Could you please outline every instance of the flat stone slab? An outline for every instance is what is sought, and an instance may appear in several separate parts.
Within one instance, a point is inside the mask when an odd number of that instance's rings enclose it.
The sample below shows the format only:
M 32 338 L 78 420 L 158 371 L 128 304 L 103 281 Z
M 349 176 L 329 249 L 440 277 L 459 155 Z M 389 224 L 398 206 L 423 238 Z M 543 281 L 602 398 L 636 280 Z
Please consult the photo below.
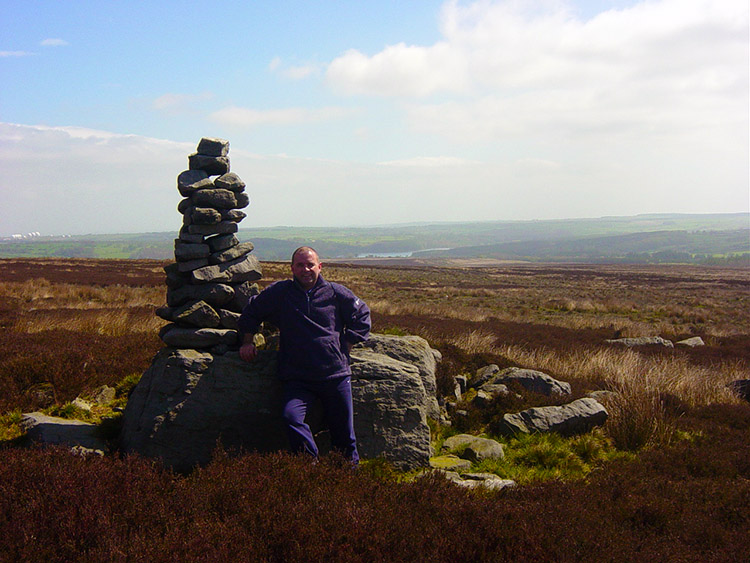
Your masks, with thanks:
M 449 454 L 445 455 L 437 456 L 430 458 L 429 463 L 430 467 L 447 471 L 455 471 L 468 470 L 471 466 L 471 462 L 454 455 Z
M 705 345 L 705 343 L 700 336 L 696 336 L 676 342 L 676 346 L 696 347 Z
M 33 442 L 42 444 L 57 445 L 65 445 L 103 453 L 109 450 L 107 443 L 99 437 L 96 425 L 78 420 L 65 419 L 46 415 L 39 412 L 23 413 L 20 426 L 26 433 L 26 437 Z
M 510 435 L 520 433 L 555 432 L 567 436 L 581 434 L 589 431 L 596 426 L 602 425 L 608 419 L 608 414 L 604 406 L 593 398 L 582 398 L 565 405 L 559 406 L 539 407 L 512 414 L 504 414 L 503 419 L 503 432 Z
M 645 337 L 623 338 L 605 340 L 605 343 L 619 345 L 629 347 L 647 346 L 654 345 L 670 348 L 674 348 L 674 344 L 669 340 L 656 336 L 654 337 Z

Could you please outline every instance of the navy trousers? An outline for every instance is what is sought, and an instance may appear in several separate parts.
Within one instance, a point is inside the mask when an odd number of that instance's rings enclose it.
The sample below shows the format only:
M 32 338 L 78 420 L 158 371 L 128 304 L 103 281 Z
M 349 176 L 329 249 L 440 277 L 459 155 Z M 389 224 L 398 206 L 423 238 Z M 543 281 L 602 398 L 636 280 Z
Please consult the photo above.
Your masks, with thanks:
M 317 458 L 319 452 L 310 427 L 305 421 L 308 410 L 316 398 L 320 399 L 330 434 L 332 447 L 340 452 L 356 466 L 359 461 L 353 422 L 353 408 L 350 376 L 318 381 L 289 380 L 284 382 L 284 402 L 283 415 L 287 425 L 287 433 L 292 452 L 305 452 Z

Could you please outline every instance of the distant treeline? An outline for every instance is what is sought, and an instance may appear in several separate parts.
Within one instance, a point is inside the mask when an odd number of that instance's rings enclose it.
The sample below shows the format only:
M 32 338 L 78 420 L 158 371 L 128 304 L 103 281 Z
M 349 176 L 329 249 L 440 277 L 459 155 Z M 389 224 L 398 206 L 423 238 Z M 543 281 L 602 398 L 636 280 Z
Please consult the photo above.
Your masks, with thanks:
M 313 245 L 325 259 L 409 255 L 422 258 L 484 258 L 560 262 L 691 263 L 750 266 L 750 213 L 693 215 L 667 214 L 542 221 L 511 221 L 421 224 L 373 227 L 322 228 L 285 227 L 241 229 L 238 234 L 240 241 L 253 241 L 256 255 L 262 260 L 288 260 L 293 250 L 300 245 Z M 172 259 L 175 233 L 141 233 L 133 234 L 76 236 L 63 238 L 44 237 L 0 242 L 0 257 L 75 257 L 145 259 Z

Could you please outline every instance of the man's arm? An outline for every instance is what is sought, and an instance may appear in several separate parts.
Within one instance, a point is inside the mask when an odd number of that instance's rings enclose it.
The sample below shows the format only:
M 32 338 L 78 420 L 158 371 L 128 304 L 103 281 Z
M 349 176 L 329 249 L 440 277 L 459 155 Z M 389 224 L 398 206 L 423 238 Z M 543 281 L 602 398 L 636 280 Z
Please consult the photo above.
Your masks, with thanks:
M 257 349 L 254 343 L 254 334 L 244 333 L 242 336 L 242 342 L 239 350 L 239 354 L 242 360 L 247 362 L 251 362 L 255 360 L 257 356 Z
M 339 286 L 339 291 L 341 307 L 340 311 L 344 325 L 345 330 L 344 337 L 349 348 L 358 343 L 365 341 L 369 336 L 371 325 L 370 311 L 367 305 L 344 286 Z
M 270 286 L 259 294 L 250 298 L 247 304 L 243 309 L 238 323 L 238 327 L 241 339 L 239 353 L 240 357 L 245 361 L 250 362 L 255 360 L 257 356 L 256 340 L 259 335 L 260 326 L 263 321 L 273 316 L 274 292 Z

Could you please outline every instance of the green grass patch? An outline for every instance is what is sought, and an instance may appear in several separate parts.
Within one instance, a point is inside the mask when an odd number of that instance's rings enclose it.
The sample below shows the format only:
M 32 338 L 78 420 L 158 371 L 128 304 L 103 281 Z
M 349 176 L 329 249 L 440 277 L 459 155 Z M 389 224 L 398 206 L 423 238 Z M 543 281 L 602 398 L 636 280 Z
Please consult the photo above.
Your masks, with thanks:
M 505 459 L 484 460 L 472 465 L 471 472 L 493 473 L 504 479 L 511 479 L 520 484 L 525 484 L 553 480 L 572 480 L 583 479 L 594 469 L 610 461 L 617 459 L 634 459 L 634 455 L 617 450 L 609 438 L 599 429 L 590 433 L 574 437 L 566 438 L 554 433 L 522 435 L 509 439 L 505 438 L 497 439 L 504 445 Z
M 0 443 L 13 441 L 21 437 L 23 433 L 20 426 L 22 415 L 20 408 L 15 410 L 10 411 L 0 416 Z

